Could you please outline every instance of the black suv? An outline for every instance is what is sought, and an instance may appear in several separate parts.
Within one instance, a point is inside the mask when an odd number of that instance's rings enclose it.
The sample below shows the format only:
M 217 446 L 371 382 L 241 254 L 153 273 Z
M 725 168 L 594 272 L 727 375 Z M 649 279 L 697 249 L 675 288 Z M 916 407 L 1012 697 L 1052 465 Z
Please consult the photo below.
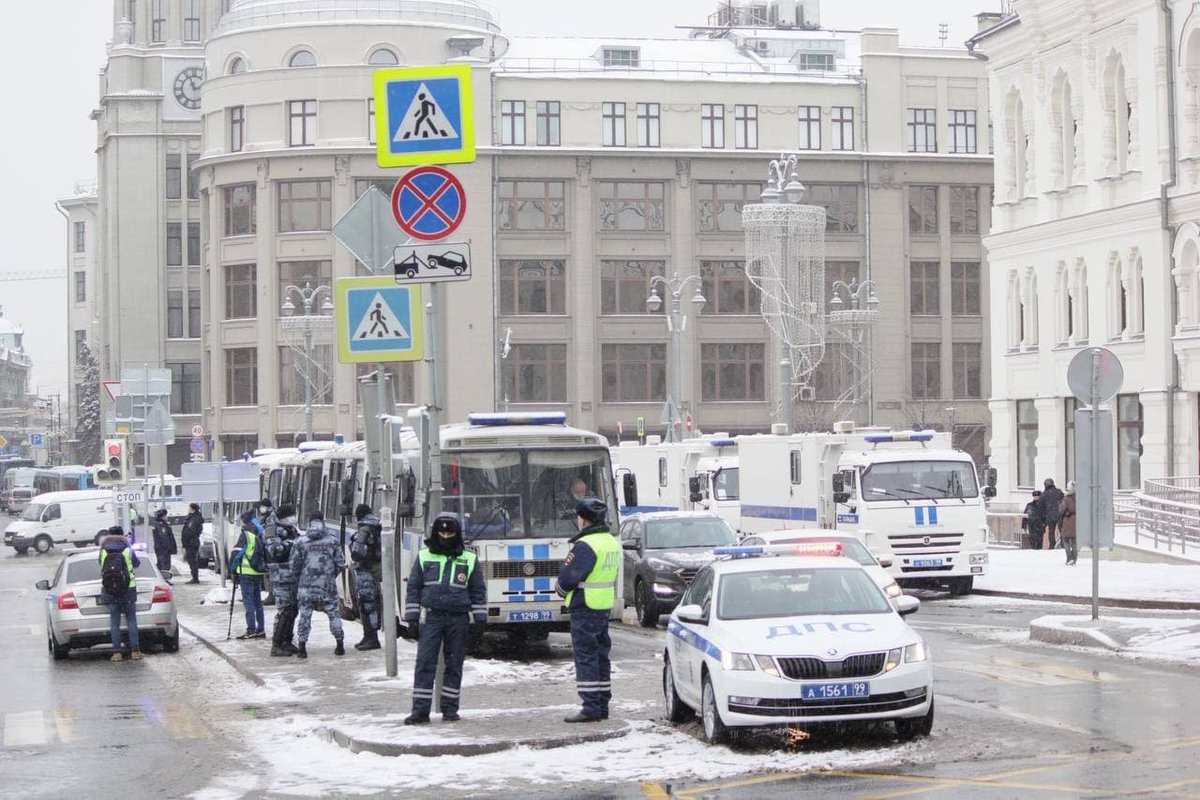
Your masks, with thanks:
M 626 606 L 635 605 L 641 626 L 656 627 L 660 615 L 669 613 L 678 603 L 681 596 L 699 569 L 713 561 L 712 547 L 736 545 L 737 541 L 734 532 L 722 518 L 713 512 L 668 511 L 640 513 L 625 516 L 621 524 L 620 533 L 624 555 L 624 597 Z

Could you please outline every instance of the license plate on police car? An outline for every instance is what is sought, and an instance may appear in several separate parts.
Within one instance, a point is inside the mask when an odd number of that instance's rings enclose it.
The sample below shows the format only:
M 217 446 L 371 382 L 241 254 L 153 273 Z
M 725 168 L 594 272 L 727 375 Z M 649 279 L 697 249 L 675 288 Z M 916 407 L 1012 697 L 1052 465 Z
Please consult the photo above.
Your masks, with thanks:
M 846 698 L 869 697 L 870 693 L 869 682 L 859 681 L 855 682 L 811 684 L 802 684 L 802 700 L 808 700 L 837 699 Z
M 531 610 L 527 611 L 509 611 L 506 619 L 510 622 L 527 622 L 552 621 L 552 612 L 548 610 Z
M 914 567 L 921 568 L 940 567 L 944 565 L 944 559 L 918 559 L 913 562 Z

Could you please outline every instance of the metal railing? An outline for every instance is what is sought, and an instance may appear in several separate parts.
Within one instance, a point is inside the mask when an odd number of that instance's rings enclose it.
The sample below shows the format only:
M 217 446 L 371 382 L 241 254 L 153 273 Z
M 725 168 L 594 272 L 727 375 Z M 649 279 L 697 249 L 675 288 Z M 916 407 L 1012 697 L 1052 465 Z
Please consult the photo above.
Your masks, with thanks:
M 234 7 L 223 15 L 215 30 L 215 36 L 233 31 L 270 25 L 311 22 L 344 22 L 356 20 L 371 21 L 421 21 L 453 25 L 499 33 L 501 28 L 496 21 L 496 14 L 486 5 L 468 0 L 259 0 L 253 4 Z
M 1200 551 L 1200 476 L 1180 476 L 1145 480 L 1142 491 L 1133 493 L 1128 500 L 1119 499 L 1114 503 L 1117 521 L 1133 522 L 1135 543 L 1174 553 L 1187 554 L 1189 547 L 1193 552 Z
M 736 61 L 703 61 L 644 59 L 636 66 L 608 66 L 595 58 L 546 58 L 503 58 L 493 66 L 493 71 L 499 73 L 600 73 L 625 76 L 656 75 L 767 76 L 793 77 L 816 81 L 851 79 L 861 74 L 861 66 L 856 63 L 841 64 L 833 69 L 803 70 L 792 64 L 757 63 L 748 59 Z
M 1023 514 L 1019 512 L 993 512 L 989 511 L 986 516 L 988 525 L 988 546 L 994 546 L 1019 548 L 1023 547 L 1024 535 L 1021 525 Z

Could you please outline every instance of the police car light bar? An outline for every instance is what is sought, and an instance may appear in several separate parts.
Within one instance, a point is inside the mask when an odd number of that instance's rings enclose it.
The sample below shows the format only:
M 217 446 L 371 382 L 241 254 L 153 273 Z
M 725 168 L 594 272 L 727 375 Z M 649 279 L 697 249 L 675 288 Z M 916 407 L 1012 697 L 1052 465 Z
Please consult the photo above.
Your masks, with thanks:
M 911 441 L 921 442 L 932 441 L 935 432 L 927 430 L 925 431 L 906 431 L 872 434 L 866 434 L 864 438 L 866 442 L 871 443 L 900 442 Z
M 519 412 L 515 413 L 476 413 L 468 414 L 467 420 L 469 424 L 478 426 L 491 427 L 523 425 L 564 425 L 566 421 L 566 412 L 558 412 L 536 413 L 532 412 Z
M 820 556 L 829 556 L 834 557 L 843 555 L 843 545 L 839 542 L 816 542 L 808 543 L 726 546 L 712 548 L 714 555 L 745 556 L 772 555 Z

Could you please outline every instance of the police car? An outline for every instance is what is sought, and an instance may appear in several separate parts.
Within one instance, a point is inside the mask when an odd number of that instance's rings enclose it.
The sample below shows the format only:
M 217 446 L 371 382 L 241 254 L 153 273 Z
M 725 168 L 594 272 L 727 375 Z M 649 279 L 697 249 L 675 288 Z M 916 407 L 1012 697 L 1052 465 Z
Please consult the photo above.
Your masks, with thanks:
M 700 570 L 669 619 L 662 683 L 668 718 L 679 723 L 700 712 L 705 740 L 714 744 L 728 739 L 729 729 L 855 721 L 893 721 L 902 740 L 929 734 L 934 718 L 932 667 L 926 643 L 901 618 L 919 609 L 919 600 L 903 594 L 892 603 L 857 562 L 843 556 L 837 543 L 714 548 L 723 558 Z

